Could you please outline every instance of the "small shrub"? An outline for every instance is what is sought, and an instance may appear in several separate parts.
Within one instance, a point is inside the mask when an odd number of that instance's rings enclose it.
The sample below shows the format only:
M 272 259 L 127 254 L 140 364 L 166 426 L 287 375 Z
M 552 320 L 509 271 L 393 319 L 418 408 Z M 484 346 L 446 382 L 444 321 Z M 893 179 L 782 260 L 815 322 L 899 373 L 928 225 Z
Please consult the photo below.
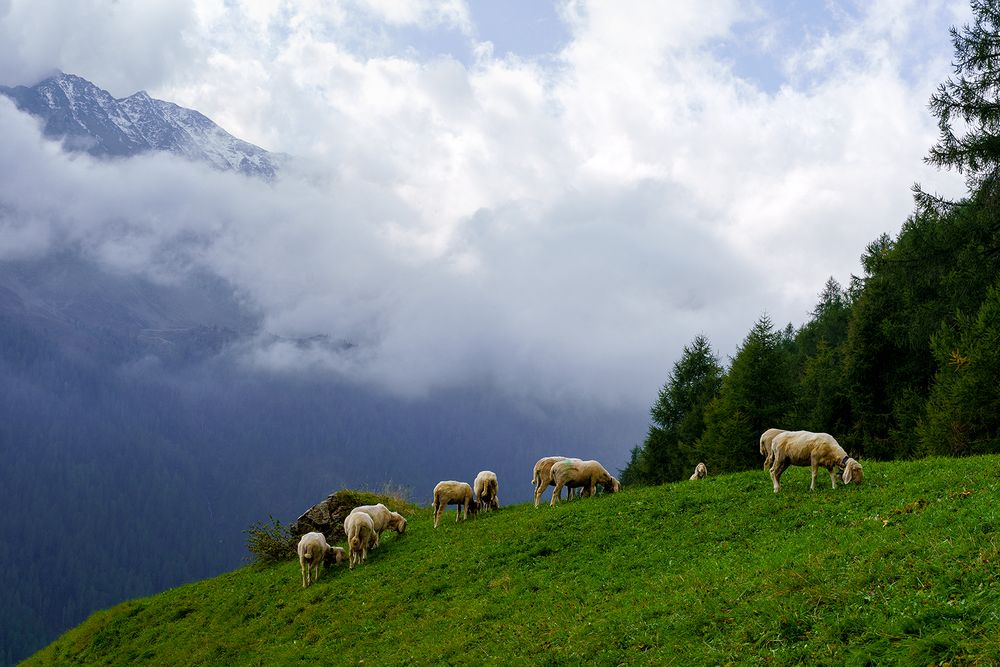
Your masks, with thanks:
M 296 538 L 292 536 L 288 528 L 269 515 L 269 521 L 259 521 L 246 530 L 247 536 L 247 547 L 253 556 L 254 563 L 267 564 L 293 559 L 297 556 L 296 548 L 297 542 Z

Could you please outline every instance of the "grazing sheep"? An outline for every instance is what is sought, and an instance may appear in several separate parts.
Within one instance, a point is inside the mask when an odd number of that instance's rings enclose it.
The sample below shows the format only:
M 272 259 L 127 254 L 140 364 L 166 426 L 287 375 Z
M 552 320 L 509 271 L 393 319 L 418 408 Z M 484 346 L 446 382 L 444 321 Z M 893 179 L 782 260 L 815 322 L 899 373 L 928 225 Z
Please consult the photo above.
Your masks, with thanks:
M 597 484 L 602 485 L 606 493 L 614 493 L 620 491 L 621 487 L 620 482 L 616 479 L 597 461 L 593 460 L 583 461 L 571 459 L 565 459 L 554 464 L 551 469 L 552 478 L 555 485 L 550 505 L 555 506 L 559 498 L 561 490 L 564 486 L 570 489 L 580 487 L 584 489 L 584 494 L 588 496 L 594 496 Z
M 406 529 L 406 519 L 401 515 L 388 509 L 384 504 L 380 503 L 375 505 L 367 505 L 355 507 L 350 513 L 362 512 L 368 514 L 372 519 L 374 527 L 374 538 L 372 546 L 373 549 L 378 547 L 380 543 L 380 534 L 386 530 L 393 530 L 400 535 L 404 534 Z
M 332 560 L 334 564 L 339 564 L 344 561 L 347 557 L 345 550 L 341 547 L 337 546 L 331 546 L 326 559 L 328 561 Z
M 560 456 L 549 456 L 538 460 L 534 466 L 532 482 L 535 486 L 534 501 L 535 508 L 539 506 L 541 496 L 545 488 L 555 485 L 551 472 L 552 466 L 557 462 L 565 460 L 580 461 L 580 459 Z
M 780 433 L 786 432 L 782 429 L 772 428 L 765 431 L 760 437 L 760 454 L 766 457 L 763 466 L 765 470 L 769 470 L 773 462 L 773 453 L 771 449 L 771 445 L 774 437 Z
M 699 462 L 696 467 L 693 474 L 691 475 L 690 480 L 699 480 L 707 477 L 708 473 L 706 465 L 702 462 Z
M 349 548 L 349 569 L 353 570 L 355 564 L 366 561 L 368 548 L 374 542 L 375 536 L 374 524 L 372 519 L 367 513 L 357 512 L 348 515 L 344 522 L 344 531 L 347 537 Z
M 491 471 L 481 471 L 474 480 L 474 489 L 478 504 L 482 511 L 488 511 L 499 508 L 498 491 L 498 481 L 495 473 Z
M 472 488 L 467 483 L 455 481 L 442 481 L 435 486 L 433 493 L 434 529 L 439 526 L 441 515 L 450 503 L 458 505 L 456 516 L 456 521 L 467 518 L 470 505 L 476 510 L 477 506 L 474 501 Z
M 784 471 L 791 465 L 811 467 L 812 476 L 810 490 L 815 490 L 816 475 L 818 467 L 825 467 L 829 470 L 832 487 L 836 488 L 835 468 L 843 468 L 843 484 L 860 484 L 863 479 L 863 468 L 857 461 L 849 456 L 833 437 L 825 433 L 814 433 L 806 431 L 785 432 L 775 435 L 771 443 L 771 448 L 774 459 L 770 471 L 775 493 L 780 492 L 780 478 Z
M 299 557 L 303 588 L 308 587 L 318 579 L 323 563 L 329 552 L 335 548 L 329 546 L 323 534 L 318 532 L 309 532 L 302 536 L 297 546 L 297 552 Z M 340 549 L 341 555 L 344 550 Z

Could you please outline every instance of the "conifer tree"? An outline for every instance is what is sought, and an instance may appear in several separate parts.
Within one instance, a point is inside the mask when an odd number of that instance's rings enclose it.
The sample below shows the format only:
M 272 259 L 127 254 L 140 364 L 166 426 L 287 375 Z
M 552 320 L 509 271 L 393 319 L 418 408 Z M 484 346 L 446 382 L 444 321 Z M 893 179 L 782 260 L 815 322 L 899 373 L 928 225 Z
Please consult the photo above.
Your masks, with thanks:
M 650 409 L 652 421 L 644 445 L 633 450 L 631 461 L 623 473 L 623 482 L 657 484 L 682 479 L 689 475 L 700 454 L 694 446 L 705 429 L 704 418 L 705 408 L 718 392 L 722 382 L 723 370 L 706 337 L 699 334 L 690 345 L 684 347 L 682 357 L 675 363 L 667 381 L 659 392 L 657 400 Z
M 756 322 L 739 349 L 723 382 L 719 396 L 706 408 L 706 429 L 700 445 L 709 457 L 708 465 L 723 470 L 743 470 L 760 466 L 759 437 L 762 432 L 773 427 L 785 428 L 784 423 L 792 405 L 793 387 L 791 357 L 784 332 L 775 330 L 769 317 L 765 314 Z
M 1000 3 L 995 0 L 971 0 L 973 20 L 960 28 L 952 27 L 950 33 L 955 52 L 953 64 L 954 75 L 940 85 L 930 101 L 930 110 L 937 117 L 940 134 L 939 141 L 930 151 L 925 161 L 939 167 L 956 170 L 965 176 L 970 193 L 985 188 L 982 193 L 993 199 L 1000 174 Z

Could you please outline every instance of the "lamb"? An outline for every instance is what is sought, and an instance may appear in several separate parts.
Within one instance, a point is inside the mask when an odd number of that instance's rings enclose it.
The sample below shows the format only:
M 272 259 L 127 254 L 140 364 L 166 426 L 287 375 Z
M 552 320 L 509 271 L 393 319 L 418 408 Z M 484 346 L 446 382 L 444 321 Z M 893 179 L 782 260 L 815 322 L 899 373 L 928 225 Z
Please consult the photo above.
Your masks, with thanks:
M 470 504 L 476 509 L 472 488 L 466 482 L 450 481 L 442 481 L 435 486 L 433 493 L 434 529 L 439 526 L 441 515 L 449 504 L 455 504 L 459 506 L 456 513 L 456 521 L 467 518 Z
M 488 511 L 499 508 L 498 491 L 498 481 L 495 473 L 491 471 L 481 471 L 475 479 L 474 484 L 475 495 L 480 508 L 484 511 Z
M 339 564 L 347 558 L 347 554 L 343 548 L 338 546 L 331 546 L 326 559 L 328 561 L 332 560 L 335 564 Z
M 763 465 L 765 470 L 769 470 L 773 461 L 773 454 L 771 449 L 771 445 L 774 437 L 780 433 L 786 432 L 782 429 L 772 428 L 765 431 L 760 437 L 760 454 L 766 457 Z
M 592 460 L 584 461 L 569 459 L 565 459 L 554 464 L 551 469 L 552 478 L 555 484 L 555 489 L 552 494 L 551 507 L 556 505 L 563 487 L 570 489 L 582 487 L 585 495 L 594 496 L 596 484 L 602 484 L 606 493 L 614 493 L 620 491 L 621 485 L 598 461 Z
M 780 478 L 784 471 L 791 465 L 811 467 L 812 476 L 810 491 L 815 489 L 817 469 L 821 466 L 827 468 L 830 474 L 832 488 L 836 488 L 835 468 L 843 468 L 842 478 L 845 485 L 850 483 L 861 484 L 863 477 L 863 468 L 855 459 L 851 458 L 831 435 L 824 433 L 814 433 L 806 431 L 787 431 L 775 435 L 771 443 L 773 461 L 770 470 L 775 494 L 780 491 Z
M 551 470 L 553 465 L 557 462 L 565 460 L 580 461 L 580 459 L 560 456 L 549 456 L 538 460 L 534 466 L 532 483 L 535 485 L 534 504 L 537 508 L 540 503 L 540 499 L 544 489 L 555 484 L 552 478 Z
M 303 588 L 308 587 L 318 579 L 324 561 L 332 551 L 337 564 L 343 560 L 343 549 L 336 547 L 332 547 L 327 543 L 324 535 L 319 532 L 309 532 L 302 536 L 297 546 L 297 552 L 299 557 Z
M 363 512 L 352 512 L 344 521 L 344 531 L 348 540 L 350 558 L 349 563 L 349 569 L 353 570 L 354 565 L 366 561 L 368 548 L 374 542 L 375 536 L 374 522 L 368 514 Z
M 696 467 L 693 474 L 691 475 L 690 480 L 699 480 L 707 477 L 708 473 L 706 465 L 702 462 L 699 462 Z
M 384 504 L 380 503 L 375 505 L 367 505 L 355 507 L 350 513 L 362 512 L 368 514 L 372 519 L 374 527 L 374 538 L 372 548 L 377 548 L 380 543 L 380 534 L 386 530 L 393 530 L 400 535 L 404 534 L 406 529 L 406 519 L 401 515 L 388 509 Z

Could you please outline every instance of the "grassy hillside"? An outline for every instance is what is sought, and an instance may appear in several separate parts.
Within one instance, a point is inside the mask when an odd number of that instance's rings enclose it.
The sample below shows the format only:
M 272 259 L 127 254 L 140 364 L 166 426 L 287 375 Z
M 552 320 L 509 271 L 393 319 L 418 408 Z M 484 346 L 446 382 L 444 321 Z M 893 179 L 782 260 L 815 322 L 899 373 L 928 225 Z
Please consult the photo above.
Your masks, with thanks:
M 412 513 L 407 536 L 387 535 L 381 546 L 360 569 L 328 568 L 314 587 L 301 589 L 297 561 L 266 567 L 253 566 L 99 612 L 28 660 L 25 664 L 213 664 L 224 665 L 327 664 L 714 664 L 768 661 L 772 664 L 1000 663 L 1000 553 L 997 504 L 1000 488 L 1000 456 L 967 459 L 867 464 L 865 486 L 808 489 L 808 470 L 796 468 L 786 472 L 782 494 L 774 497 L 767 474 L 761 471 L 642 489 L 550 507 L 515 506 L 456 525 L 453 511 L 436 531 L 426 509 Z M 150 558 L 171 558 L 171 553 L 147 554 Z

